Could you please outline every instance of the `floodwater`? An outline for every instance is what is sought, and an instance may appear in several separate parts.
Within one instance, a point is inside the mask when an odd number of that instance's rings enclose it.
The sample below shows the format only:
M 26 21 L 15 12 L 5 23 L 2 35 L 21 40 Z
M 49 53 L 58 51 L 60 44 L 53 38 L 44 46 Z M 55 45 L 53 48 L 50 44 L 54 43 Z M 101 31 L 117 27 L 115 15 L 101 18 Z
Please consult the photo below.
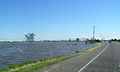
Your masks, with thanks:
M 88 48 L 98 45 L 100 43 L 92 44 L 86 44 L 83 42 L 36 42 L 32 43 L 32 45 L 27 44 L 29 43 L 0 43 L 0 68 L 6 67 L 12 64 L 23 63 L 21 62 L 31 61 L 47 57 L 60 56 L 66 56 L 76 54 L 76 51 L 85 50 Z

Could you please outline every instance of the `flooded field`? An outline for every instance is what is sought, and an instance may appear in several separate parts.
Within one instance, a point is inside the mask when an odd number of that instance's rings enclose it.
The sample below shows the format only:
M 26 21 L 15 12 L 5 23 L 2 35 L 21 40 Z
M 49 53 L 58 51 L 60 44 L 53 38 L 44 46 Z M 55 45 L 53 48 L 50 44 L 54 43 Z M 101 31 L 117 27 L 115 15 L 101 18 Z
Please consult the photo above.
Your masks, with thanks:
M 0 68 L 6 67 L 12 64 L 20 63 L 23 62 L 28 61 L 32 61 L 34 60 L 43 58 L 48 57 L 59 56 L 63 56 L 72 55 L 76 53 L 76 51 L 81 50 L 86 50 L 86 49 L 97 45 L 100 43 L 92 44 L 87 44 L 87 45 L 83 42 L 35 42 L 33 43 L 32 44 L 32 45 L 27 44 L 29 43 L 1 43 L 0 46 Z

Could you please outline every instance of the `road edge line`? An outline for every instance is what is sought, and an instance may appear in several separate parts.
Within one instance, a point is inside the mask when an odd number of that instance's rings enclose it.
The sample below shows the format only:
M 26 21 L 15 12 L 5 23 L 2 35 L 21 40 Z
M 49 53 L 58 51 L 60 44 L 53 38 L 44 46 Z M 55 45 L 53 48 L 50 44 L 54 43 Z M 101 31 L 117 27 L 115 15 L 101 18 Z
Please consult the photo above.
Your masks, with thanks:
M 106 47 L 96 56 L 89 62 L 78 71 L 79 72 L 83 71 L 88 65 L 89 65 L 97 58 L 108 48 L 109 44 L 109 42 Z

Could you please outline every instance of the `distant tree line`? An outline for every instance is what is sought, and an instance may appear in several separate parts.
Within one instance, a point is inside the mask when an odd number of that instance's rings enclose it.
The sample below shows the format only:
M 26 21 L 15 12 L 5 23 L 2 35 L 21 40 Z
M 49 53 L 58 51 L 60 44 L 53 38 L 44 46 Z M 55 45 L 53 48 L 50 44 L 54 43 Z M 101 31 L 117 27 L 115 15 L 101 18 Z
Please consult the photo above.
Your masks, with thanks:
M 88 40 L 90 39 L 86 39 L 85 44 L 94 43 L 102 42 L 102 40 L 96 39 L 93 40 L 93 39 Z
M 77 42 L 84 41 L 86 45 L 87 44 L 92 43 L 102 42 L 102 41 L 98 39 L 94 39 L 93 41 L 93 39 L 89 39 L 83 38 L 83 40 L 80 39 L 82 38 L 77 38 L 73 40 L 74 39 L 69 38 L 68 40 L 51 40 L 53 41 L 49 40 L 45 40 L 43 41 L 50 42 Z M 30 45 L 33 41 L 34 43 L 34 38 L 35 34 L 33 33 L 29 33 L 25 35 L 26 41 L 30 43 Z M 116 39 L 112 39 L 115 41 L 116 41 Z
M 113 41 L 120 42 L 120 39 L 111 39 L 111 41 Z

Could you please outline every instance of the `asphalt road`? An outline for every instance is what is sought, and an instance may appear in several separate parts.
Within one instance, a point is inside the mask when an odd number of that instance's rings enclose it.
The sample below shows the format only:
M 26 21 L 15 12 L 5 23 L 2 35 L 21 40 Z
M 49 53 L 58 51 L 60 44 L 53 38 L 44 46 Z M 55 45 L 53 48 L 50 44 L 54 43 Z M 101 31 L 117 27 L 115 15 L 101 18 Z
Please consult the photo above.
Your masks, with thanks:
M 120 43 L 116 42 L 112 42 L 114 43 L 107 44 L 94 50 L 83 55 L 82 55 L 72 58 L 65 60 L 53 65 L 51 65 L 42 69 L 35 71 L 36 72 L 120 72 Z

